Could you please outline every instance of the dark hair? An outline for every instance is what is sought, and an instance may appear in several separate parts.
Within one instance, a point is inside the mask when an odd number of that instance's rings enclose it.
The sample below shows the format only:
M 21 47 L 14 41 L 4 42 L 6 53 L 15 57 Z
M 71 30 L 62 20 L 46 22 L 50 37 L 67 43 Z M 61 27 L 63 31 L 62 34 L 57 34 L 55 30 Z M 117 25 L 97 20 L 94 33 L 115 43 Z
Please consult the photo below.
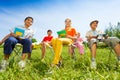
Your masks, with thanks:
M 25 21 L 30 18 L 30 20 L 31 18 L 33 22 L 33 18 L 29 16 L 27 17 L 26 17 L 24 21 Z
M 47 29 L 47 32 L 51 32 L 53 31 L 49 29 L 48 31 Z
M 98 25 L 99 21 L 97 20 L 95 20 L 91 22 L 90 25 L 91 26 L 95 21 Z
M 66 17 L 65 22 L 68 20 L 71 22 L 71 19 L 67 18 Z

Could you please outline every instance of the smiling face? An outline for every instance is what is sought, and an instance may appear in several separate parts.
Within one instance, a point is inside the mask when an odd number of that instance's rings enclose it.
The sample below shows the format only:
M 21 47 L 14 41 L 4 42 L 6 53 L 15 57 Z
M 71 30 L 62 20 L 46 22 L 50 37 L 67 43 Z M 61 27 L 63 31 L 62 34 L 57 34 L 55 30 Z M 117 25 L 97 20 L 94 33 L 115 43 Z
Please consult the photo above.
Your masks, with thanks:
M 52 34 L 52 30 L 48 30 L 47 33 L 48 36 L 51 36 Z
M 50 31 L 46 33 L 49 35 L 47 36 L 51 36 L 52 34 L 52 32 Z
M 33 24 L 33 19 L 31 18 L 26 18 L 24 22 L 25 22 L 25 27 L 28 28 Z
M 97 26 L 98 26 L 98 22 L 92 22 L 90 25 L 90 26 L 92 30 L 96 30 Z
M 71 20 L 67 18 L 65 21 L 65 25 L 66 27 L 70 27 L 71 25 Z

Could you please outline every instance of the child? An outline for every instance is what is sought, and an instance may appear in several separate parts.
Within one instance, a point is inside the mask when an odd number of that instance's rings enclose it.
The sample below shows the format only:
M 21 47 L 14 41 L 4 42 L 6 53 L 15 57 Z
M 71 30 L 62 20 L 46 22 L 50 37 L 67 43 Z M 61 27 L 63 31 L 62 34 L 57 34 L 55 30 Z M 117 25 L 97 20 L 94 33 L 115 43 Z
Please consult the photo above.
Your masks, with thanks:
M 42 44 L 42 61 L 44 59 L 46 50 L 46 46 L 50 46 L 49 45 L 53 37 L 52 34 L 52 30 L 48 30 L 47 32 L 47 36 L 45 36 L 40 44 L 41 46 Z
M 16 44 L 19 43 L 22 45 L 23 45 L 22 58 L 22 59 L 19 63 L 20 68 L 24 68 L 26 63 L 25 61 L 26 57 L 26 54 L 28 54 L 28 58 L 32 57 L 31 56 L 31 50 L 32 52 L 31 47 L 32 43 L 31 39 L 34 33 L 32 29 L 30 27 L 33 23 L 33 18 L 31 17 L 26 17 L 24 21 L 24 26 L 20 27 L 23 28 L 24 28 L 25 31 L 24 38 L 21 38 L 17 35 L 13 33 L 15 31 L 12 30 L 10 34 L 9 34 L 4 38 L 3 39 L 0 43 L 2 44 L 4 41 L 4 60 L 2 60 L 1 65 L 0 73 L 1 72 L 2 72 L 6 70 L 6 68 L 9 64 L 7 60 L 9 59 L 10 55 L 12 52 Z
M 59 35 L 59 38 L 55 38 L 51 40 L 53 41 L 50 42 L 52 42 L 52 46 L 54 51 L 54 58 L 52 64 L 52 66 L 55 66 L 60 67 L 60 66 L 62 63 L 61 55 L 63 47 L 63 44 L 67 44 L 68 45 L 72 43 L 72 41 L 76 35 L 75 36 L 76 32 L 76 29 L 71 26 L 72 22 L 71 23 L 71 19 L 67 18 L 66 20 L 65 18 L 65 28 L 64 29 L 66 30 L 66 34 L 64 38 L 61 38 Z
M 84 51 L 83 40 L 84 39 L 80 38 L 80 33 L 78 32 L 76 36 L 76 38 L 71 46 L 70 50 L 71 48 L 70 52 L 72 55 L 73 57 L 74 49 L 76 46 L 79 50 L 79 52 L 82 56 L 84 53 Z
M 86 36 L 88 43 L 91 53 L 91 66 L 90 64 L 91 69 L 96 69 L 97 67 L 96 58 L 96 54 L 97 46 L 99 42 L 99 41 L 103 42 L 113 49 L 114 49 L 115 52 L 118 59 L 118 63 L 120 66 L 120 39 L 119 39 L 115 37 L 111 37 L 105 36 L 105 38 L 101 40 L 99 40 L 98 35 L 102 33 L 103 34 L 105 33 L 99 30 L 97 30 L 98 25 L 99 21 L 97 20 L 95 20 L 91 22 L 90 25 L 91 30 L 89 30 L 86 34 Z

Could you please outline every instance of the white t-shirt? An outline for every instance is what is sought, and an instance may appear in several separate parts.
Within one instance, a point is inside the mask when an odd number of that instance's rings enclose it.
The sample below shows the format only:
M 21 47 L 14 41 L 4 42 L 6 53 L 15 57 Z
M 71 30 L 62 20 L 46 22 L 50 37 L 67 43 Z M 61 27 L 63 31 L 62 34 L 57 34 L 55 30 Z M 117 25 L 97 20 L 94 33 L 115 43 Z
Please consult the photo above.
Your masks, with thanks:
M 96 36 L 100 34 L 106 34 L 100 30 L 90 30 L 86 33 L 86 37 L 92 36 Z
M 25 30 L 24 36 L 21 38 L 32 38 L 34 34 L 34 32 L 31 28 L 27 28 L 23 26 L 19 25 L 15 27 L 10 29 L 10 31 L 14 33 L 15 28 L 18 27 L 16 28 L 21 28 Z

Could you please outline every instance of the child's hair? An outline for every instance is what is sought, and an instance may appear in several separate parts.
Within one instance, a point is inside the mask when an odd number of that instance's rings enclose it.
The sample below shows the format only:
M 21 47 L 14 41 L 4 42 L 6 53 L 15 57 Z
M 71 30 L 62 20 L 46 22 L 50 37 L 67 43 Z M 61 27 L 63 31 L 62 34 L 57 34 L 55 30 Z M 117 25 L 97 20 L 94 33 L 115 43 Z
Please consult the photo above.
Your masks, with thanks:
M 47 29 L 47 32 L 51 32 L 53 31 L 49 29 L 48 31 Z
M 90 25 L 91 26 L 95 21 L 98 25 L 99 21 L 97 20 L 95 20 L 91 22 Z
M 31 17 L 30 16 L 26 17 L 24 21 L 25 21 L 30 18 L 31 19 L 33 20 L 31 21 L 35 20 Z
M 77 32 L 77 34 L 80 34 L 80 32 Z
M 66 18 L 65 21 L 65 23 L 68 19 L 71 23 L 71 19 L 70 18 Z

